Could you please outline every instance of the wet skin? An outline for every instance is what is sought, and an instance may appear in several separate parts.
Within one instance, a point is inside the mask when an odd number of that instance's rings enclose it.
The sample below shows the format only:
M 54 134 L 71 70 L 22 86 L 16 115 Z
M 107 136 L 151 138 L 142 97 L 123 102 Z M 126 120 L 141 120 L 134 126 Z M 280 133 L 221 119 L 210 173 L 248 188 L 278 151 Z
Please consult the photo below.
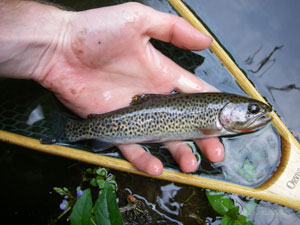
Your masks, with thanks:
M 154 48 L 149 41 L 152 37 L 186 49 L 195 50 L 201 50 L 206 48 L 210 45 L 211 39 L 195 29 L 183 19 L 176 16 L 159 12 L 137 3 L 129 3 L 111 7 L 94 9 L 80 12 L 70 12 L 33 2 L 21 1 L 16 8 L 13 2 L 8 2 L 8 8 L 2 12 L 10 12 L 5 15 L 3 26 L 7 29 L 6 35 L 17 31 L 20 37 L 27 37 L 29 43 L 14 39 L 15 35 L 6 40 L 17 45 L 5 45 L 7 49 L 6 54 L 11 54 L 16 51 L 21 52 L 8 57 L 10 60 L 3 61 L 2 72 L 8 76 L 18 78 L 34 79 L 43 86 L 54 92 L 58 99 L 74 112 L 83 117 L 91 113 L 98 114 L 114 110 L 128 105 L 134 95 L 145 93 L 161 93 L 165 94 L 175 90 L 182 92 L 200 92 L 215 91 L 215 88 L 206 83 L 177 65 Z M 158 175 L 162 173 L 163 166 L 159 159 L 145 152 L 142 147 L 136 144 L 118 145 L 123 155 L 140 170 L 150 175 Z M 183 172 L 194 172 L 198 167 L 196 159 L 189 146 L 180 141 L 164 143 L 179 165 Z M 214 162 L 221 161 L 224 156 L 224 148 L 217 138 L 195 140 L 208 159 Z M 14 21 L 13 26 L 8 26 L 10 21 Z
M 68 31 L 65 35 L 67 41 L 64 45 L 60 60 L 48 73 L 42 83 L 46 87 L 53 91 L 62 102 L 72 110 L 83 117 L 91 113 L 104 113 L 128 105 L 133 95 L 144 93 L 168 93 L 173 90 L 184 92 L 216 91 L 215 89 L 178 66 L 155 49 L 148 40 L 154 38 L 171 43 L 177 46 L 193 50 L 202 50 L 209 46 L 211 39 L 205 36 L 179 17 L 158 12 L 138 4 L 125 4 L 120 6 L 92 10 L 71 14 L 69 22 Z M 117 145 L 124 156 L 140 170 L 152 175 L 157 175 L 161 174 L 163 166 L 159 159 L 147 153 L 137 144 L 121 145 Z M 164 143 L 185 173 L 195 171 L 198 167 L 196 159 L 189 146 L 180 141 Z M 217 138 L 195 140 L 198 145 L 207 157 L 212 161 L 217 162 L 222 160 L 224 156 L 224 148 Z

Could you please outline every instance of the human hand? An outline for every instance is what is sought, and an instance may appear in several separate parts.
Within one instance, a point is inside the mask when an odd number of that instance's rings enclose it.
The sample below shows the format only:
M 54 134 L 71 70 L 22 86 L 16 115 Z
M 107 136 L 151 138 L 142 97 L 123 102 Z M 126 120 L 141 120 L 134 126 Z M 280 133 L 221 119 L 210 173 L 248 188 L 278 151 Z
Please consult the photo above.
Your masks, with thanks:
M 199 92 L 216 91 L 214 88 L 177 65 L 154 48 L 149 41 L 150 37 L 171 43 L 179 47 L 192 50 L 202 50 L 209 46 L 211 39 L 195 29 L 183 19 L 176 16 L 159 12 L 145 6 L 135 3 L 128 3 L 116 6 L 95 9 L 79 12 L 70 12 L 69 20 L 65 30 L 62 34 L 63 42 L 58 47 L 53 57 L 54 63 L 47 72 L 36 79 L 45 87 L 53 91 L 61 102 L 73 111 L 83 117 L 91 113 L 102 113 L 114 110 L 128 105 L 134 95 L 145 93 L 168 93 L 173 90 L 177 90 L 181 92 Z M 138 144 L 117 145 L 124 156 L 128 160 L 140 170 L 150 175 L 157 175 L 161 174 L 163 167 L 160 160 L 149 154 Z M 185 172 L 194 172 L 198 167 L 197 160 L 188 145 L 180 141 L 172 141 L 165 144 L 181 168 Z M 210 161 L 217 162 L 222 160 L 224 156 L 224 148 L 217 138 L 194 140 Z

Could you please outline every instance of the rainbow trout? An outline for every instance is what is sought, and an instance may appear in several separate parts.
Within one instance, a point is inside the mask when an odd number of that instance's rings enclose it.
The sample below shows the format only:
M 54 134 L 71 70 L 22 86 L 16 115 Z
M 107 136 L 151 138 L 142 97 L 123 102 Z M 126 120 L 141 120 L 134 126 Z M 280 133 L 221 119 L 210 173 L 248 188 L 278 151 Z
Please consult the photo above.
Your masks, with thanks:
M 62 132 L 58 138 L 52 140 L 51 143 L 64 142 L 74 142 L 87 139 L 96 139 L 104 142 L 116 144 L 135 143 L 155 143 L 173 140 L 183 140 L 210 137 L 223 136 L 255 131 L 263 127 L 271 121 L 271 117 L 265 115 L 271 112 L 271 107 L 259 101 L 249 98 L 233 94 L 223 93 L 192 93 L 187 94 L 180 93 L 176 94 L 165 95 L 157 94 L 146 94 L 134 97 L 130 105 L 124 108 L 102 114 L 90 114 L 86 120 L 66 120 Z

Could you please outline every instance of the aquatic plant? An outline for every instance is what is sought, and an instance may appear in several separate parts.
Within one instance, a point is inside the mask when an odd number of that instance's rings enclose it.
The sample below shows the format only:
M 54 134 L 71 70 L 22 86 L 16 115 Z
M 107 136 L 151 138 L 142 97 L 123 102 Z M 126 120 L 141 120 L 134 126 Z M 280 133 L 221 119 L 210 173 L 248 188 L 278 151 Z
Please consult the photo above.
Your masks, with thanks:
M 64 198 L 60 204 L 60 209 L 64 211 L 60 216 L 58 216 L 54 223 L 68 213 L 71 212 L 69 216 L 70 221 L 71 225 L 90 225 L 95 224 L 100 225 L 123 224 L 122 217 L 118 206 L 116 200 L 116 190 L 117 186 L 113 176 L 110 172 L 109 174 L 107 169 L 103 168 L 94 169 L 88 168 L 83 175 L 82 181 L 86 183 L 87 181 L 91 187 L 82 190 L 80 185 L 76 189 L 76 196 L 74 196 L 68 188 L 64 187 L 62 188 L 58 187 L 54 187 L 54 190 Z M 95 189 L 96 187 L 97 196 L 95 201 L 93 201 L 91 189 Z
M 206 190 L 206 195 L 208 199 L 210 204 L 215 211 L 223 217 L 221 221 L 221 225 L 252 225 L 252 223 L 246 216 L 242 215 L 239 213 L 240 209 L 239 206 L 235 206 L 234 202 L 223 192 L 216 191 Z
M 63 212 L 50 224 L 55 224 L 60 219 L 68 214 L 67 220 L 70 220 L 70 225 L 113 225 L 124 224 L 121 213 L 135 209 L 137 202 L 132 195 L 127 196 L 129 204 L 123 207 L 119 208 L 116 193 L 117 185 L 115 181 L 114 175 L 108 172 L 108 169 L 102 168 L 87 168 L 82 174 L 81 184 L 72 190 L 65 187 L 54 187 L 54 190 L 63 197 L 59 207 Z M 222 192 L 206 190 L 206 194 L 208 201 L 211 206 L 218 214 L 222 216 L 221 225 L 252 225 L 252 223 L 247 217 L 253 211 L 247 205 L 241 209 L 231 200 L 229 196 Z M 251 205 L 255 207 L 256 203 Z

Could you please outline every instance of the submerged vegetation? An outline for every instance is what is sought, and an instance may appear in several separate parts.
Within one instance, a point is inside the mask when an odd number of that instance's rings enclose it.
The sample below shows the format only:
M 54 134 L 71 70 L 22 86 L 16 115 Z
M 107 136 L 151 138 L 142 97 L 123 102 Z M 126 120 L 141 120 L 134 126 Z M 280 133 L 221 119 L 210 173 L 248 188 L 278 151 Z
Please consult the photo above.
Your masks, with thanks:
M 63 197 L 62 201 L 59 206 L 63 212 L 55 219 L 51 220 L 49 224 L 56 224 L 57 221 L 63 218 L 67 218 L 71 225 L 95 225 L 93 224 L 102 225 L 135 224 L 139 224 L 139 216 L 148 218 L 142 218 L 142 222 L 145 224 L 156 224 L 156 221 L 151 220 L 151 215 L 147 213 L 147 210 L 141 201 L 136 199 L 133 195 L 129 194 L 127 196 L 127 204 L 122 207 L 118 207 L 117 186 L 114 175 L 108 172 L 108 169 L 102 168 L 88 168 L 83 171 L 80 185 L 75 188 L 58 187 L 54 187 L 55 192 Z M 235 206 L 234 202 L 225 193 L 216 191 L 206 190 L 207 200 L 216 213 L 221 216 L 220 220 L 222 225 L 239 224 L 252 225 L 252 222 L 244 215 L 249 215 L 249 209 L 254 207 L 245 207 L 242 212 L 239 206 Z M 197 215 L 197 212 L 192 212 L 187 215 L 187 217 L 194 219 L 197 224 L 206 224 L 206 222 Z M 194 192 L 189 196 L 188 196 L 185 202 L 186 203 L 192 198 L 195 193 Z M 248 206 L 253 206 L 253 202 L 251 200 Z M 74 194 L 69 190 L 73 190 Z M 131 211 L 133 213 L 127 213 Z
M 239 215 L 245 216 L 255 224 L 263 225 L 270 224 L 300 224 L 300 213 L 289 208 L 266 202 L 249 198 L 245 198 L 234 194 L 226 194 L 187 185 L 169 182 L 112 170 L 107 170 L 71 160 L 44 154 L 17 146 L 1 143 L 1 171 L 3 171 L 2 184 L 2 202 L 5 207 L 2 210 L 3 219 L 12 224 L 20 224 L 25 222 L 29 224 L 45 224 L 66 225 L 71 224 L 72 212 L 77 208 L 81 213 L 74 216 L 80 218 L 87 213 L 91 215 L 89 221 L 92 225 L 91 218 L 97 225 L 94 212 L 96 201 L 100 198 L 103 203 L 102 210 L 112 206 L 106 199 L 111 199 L 117 204 L 115 210 L 120 212 L 124 224 L 136 225 L 140 224 L 147 225 L 158 224 L 162 225 L 179 224 L 211 224 L 215 225 L 223 223 L 232 224 L 242 224 Z M 83 211 L 79 209 L 84 203 L 89 204 L 88 210 Z M 223 212 L 216 209 L 221 203 L 224 207 Z M 209 196 L 215 197 L 211 205 L 209 202 Z M 98 193 L 103 190 L 101 199 Z M 238 221 L 233 219 L 237 214 Z M 239 209 L 231 209 L 233 205 Z M 107 216 L 112 212 L 107 210 Z M 113 198 L 108 197 L 116 193 Z M 53 191 L 53 186 L 58 188 Z M 226 220 L 231 216 L 232 220 Z
M 63 201 L 60 205 L 60 209 L 65 211 L 61 214 L 53 221 L 49 224 L 55 224 L 56 221 L 60 219 L 66 214 L 71 211 L 69 218 L 72 225 L 82 225 L 95 224 L 99 225 L 103 224 L 108 225 L 112 225 L 123 224 L 122 217 L 116 201 L 116 190 L 117 186 L 114 180 L 114 176 L 110 173 L 109 174 L 107 169 L 103 168 L 93 169 L 89 168 L 84 171 L 82 175 L 82 183 L 76 189 L 77 196 L 75 196 L 70 192 L 68 188 L 64 187 L 65 188 L 54 187 L 54 190 L 63 197 Z M 92 190 L 90 189 L 94 189 L 96 197 L 95 201 L 92 200 Z M 82 191 L 82 186 L 91 186 Z
M 233 224 L 240 225 L 252 225 L 252 223 L 246 216 L 239 212 L 240 211 L 240 207 L 235 205 L 234 203 L 225 193 L 216 191 L 208 191 L 207 189 L 206 194 L 210 204 L 216 212 L 222 216 L 223 216 L 221 223 L 223 225 L 229 225 Z M 248 207 L 244 208 L 247 212 L 250 206 L 252 202 L 250 202 Z

